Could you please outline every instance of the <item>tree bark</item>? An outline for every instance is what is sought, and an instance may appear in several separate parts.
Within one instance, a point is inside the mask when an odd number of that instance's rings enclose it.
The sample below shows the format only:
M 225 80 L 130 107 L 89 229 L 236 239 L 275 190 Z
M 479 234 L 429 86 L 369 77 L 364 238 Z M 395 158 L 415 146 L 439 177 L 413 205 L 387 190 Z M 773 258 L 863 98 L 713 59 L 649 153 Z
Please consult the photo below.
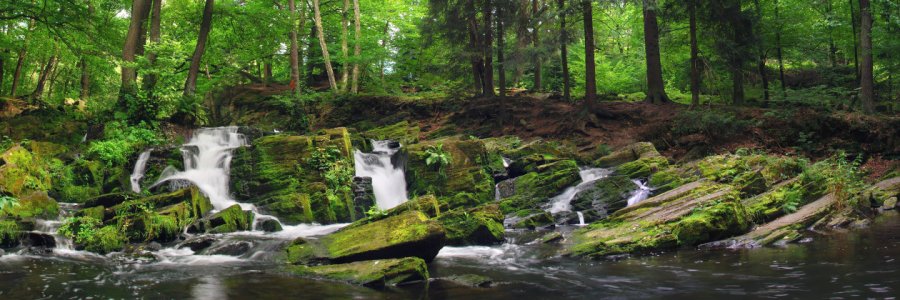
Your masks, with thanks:
M 135 92 L 136 74 L 134 67 L 129 65 L 134 63 L 139 46 L 142 28 L 142 17 L 144 14 L 143 10 L 147 7 L 146 3 L 151 0 L 133 0 L 130 25 L 127 33 L 123 49 L 123 64 L 121 74 L 121 93 L 132 94 Z
M 582 1 L 585 42 L 585 59 L 586 73 L 585 78 L 586 82 L 585 87 L 585 94 L 584 101 L 585 109 L 590 112 L 594 111 L 596 99 L 596 79 L 595 72 L 594 49 L 594 38 L 592 18 L 592 1 Z
M 482 94 L 484 84 L 483 81 L 483 50 L 479 43 L 478 24 L 475 11 L 474 0 L 468 0 L 466 3 L 466 11 L 469 12 L 468 19 L 469 48 L 472 53 L 470 63 L 472 68 L 474 93 L 475 96 Z
M 781 38 L 781 33 L 782 29 L 780 25 L 781 19 L 780 21 L 779 11 L 778 0 L 774 0 L 775 10 L 775 14 L 776 20 L 779 24 L 776 33 L 777 52 L 779 64 L 779 72 L 782 90 L 782 96 L 786 98 L 786 82 L 784 65 Z
M 571 85 L 568 64 L 567 41 L 566 21 L 565 4 L 565 0 L 558 0 L 559 9 L 564 12 L 560 16 L 560 43 L 561 47 L 560 51 L 563 76 L 564 91 L 563 92 L 563 100 L 566 102 L 571 102 Z
M 499 116 L 498 123 L 501 129 L 506 118 L 507 113 L 506 108 L 506 84 L 504 52 L 504 36 L 505 32 L 503 24 L 504 20 L 504 13 L 498 6 L 497 13 L 497 21 L 498 39 L 497 44 L 499 93 Z
M 861 77 L 860 71 L 858 41 L 859 41 L 858 34 L 860 32 L 857 26 L 858 23 L 855 11 L 854 10 L 853 0 L 848 0 L 851 17 L 852 32 L 854 40 L 853 44 L 854 48 L 854 66 L 856 73 L 856 82 L 860 82 Z
M 873 63 L 871 30 L 873 22 L 870 1 L 868 0 L 858 0 L 861 15 L 860 46 L 862 53 L 861 65 L 860 98 L 864 114 L 870 115 L 875 113 L 874 106 L 874 86 Z
M 738 55 L 732 54 L 731 60 L 733 81 L 733 101 L 732 105 L 737 106 L 741 106 L 745 104 L 743 85 L 744 80 L 742 71 L 743 63 L 743 58 Z M 734 26 L 734 39 L 733 41 L 734 45 L 742 45 L 740 36 L 742 29 L 737 22 Z
M 386 60 L 381 60 L 379 69 L 380 71 L 380 76 L 382 83 L 383 90 L 384 89 L 386 89 L 385 72 Z M 387 49 L 386 45 L 389 37 L 388 32 L 390 24 L 387 20 L 386 20 L 383 34 L 384 38 L 381 40 L 381 44 L 382 48 Z
M 54 64 L 56 60 L 56 56 L 54 55 L 49 58 L 49 59 L 45 67 L 41 73 L 38 80 L 34 91 L 30 94 L 28 98 L 30 103 L 35 100 L 42 101 L 42 97 L 44 92 L 46 82 L 53 68 Z
M 211 21 L 214 4 L 214 0 L 206 0 L 202 17 L 200 30 L 197 42 L 191 61 L 188 75 L 184 89 L 184 95 L 188 96 L 196 94 L 197 79 L 202 56 L 205 50 L 205 46 L 211 26 Z
M 535 57 L 534 64 L 534 75 L 533 92 L 542 92 L 542 61 L 540 52 L 541 52 L 539 40 L 539 28 L 540 26 L 537 21 L 539 9 L 538 0 L 532 0 L 532 16 L 533 20 L 532 23 L 535 24 L 532 33 L 532 39 L 533 45 L 537 53 Z
M 300 94 L 299 60 L 299 56 L 297 40 L 297 20 L 295 19 L 296 9 L 295 0 L 289 0 L 289 11 L 291 23 L 290 40 L 290 57 L 291 81 L 292 93 L 295 95 Z M 268 80 L 267 76 L 266 83 Z
M 272 67 L 271 63 L 265 62 L 263 68 L 263 82 L 264 86 L 268 86 L 272 78 Z
M 2 58 L 1 60 L 0 58 L 0 94 L 2 94 L 2 91 L 5 74 L 5 63 L 6 59 Z M 9 55 L 7 54 L 10 53 L 10 51 L 11 50 L 7 49 L 5 50 L 4 51 L 5 55 Z
M 9 95 L 15 99 L 19 83 L 22 67 L 24 63 L 26 52 L 27 54 L 27 49 L 23 48 L 20 52 L 16 67 L 14 74 L 11 92 Z
M 344 8 L 342 12 L 342 44 L 341 46 L 344 59 L 342 68 L 341 85 L 341 90 L 344 91 L 347 89 L 347 85 L 349 77 L 348 59 L 348 21 L 348 12 L 350 4 L 350 0 L 344 0 Z
M 161 4 L 162 0 L 152 0 L 152 12 L 150 18 L 150 33 L 149 38 L 151 43 L 158 44 L 161 38 L 160 26 L 161 20 Z M 149 73 L 143 78 L 144 84 L 144 89 L 152 92 L 157 82 L 157 74 L 154 72 Z M 151 66 L 155 66 L 158 55 L 157 55 L 156 51 L 152 51 L 146 56 Z
M 491 0 L 485 0 L 483 9 L 484 27 L 484 38 L 483 42 L 484 50 L 483 49 L 484 57 L 484 69 L 483 76 L 484 84 L 482 92 L 482 96 L 488 97 L 492 97 L 496 95 L 494 91 L 493 72 L 492 62 L 493 60 L 493 42 L 491 22 L 493 5 Z
M 310 33 L 308 37 L 307 47 L 306 68 L 306 75 L 307 85 L 311 87 L 315 85 L 314 70 L 314 65 L 312 64 L 313 56 L 313 52 L 314 42 L 317 38 L 316 37 L 316 33 L 317 31 L 316 26 L 310 26 Z
M 319 4 L 319 0 L 313 0 L 314 16 L 314 21 L 317 29 L 317 33 L 319 41 L 323 54 L 324 62 L 330 85 L 333 90 L 337 91 L 337 86 L 330 59 L 324 35 Z
M 696 34 L 697 30 L 696 15 L 696 5 L 692 2 L 689 9 L 690 19 L 690 38 L 691 56 L 690 60 L 691 70 L 691 74 L 690 76 L 691 82 L 692 106 L 699 106 L 700 90 L 700 78 L 698 54 L 698 47 Z
M 770 99 L 770 94 L 769 89 L 768 78 L 766 70 L 766 53 L 764 44 L 762 40 L 762 26 L 758 24 L 761 22 L 758 20 L 756 26 L 757 34 L 760 38 L 757 44 L 758 58 L 757 65 L 758 69 L 761 79 L 762 88 L 764 92 L 764 100 L 767 101 Z M 758 18 L 762 21 L 762 12 L 761 8 L 759 4 L 759 0 L 754 0 Z
M 648 92 L 644 102 L 656 104 L 672 103 L 665 91 L 665 85 L 662 76 L 659 41 L 659 30 L 657 21 L 656 2 L 652 0 L 643 0 L 645 51 L 646 57 Z
M 355 31 L 354 54 L 356 60 L 358 60 L 360 53 L 360 45 L 359 41 L 361 33 L 360 15 L 359 0 L 353 0 L 354 4 Z M 359 66 L 358 62 L 354 60 L 351 82 L 351 93 L 358 93 L 358 84 Z

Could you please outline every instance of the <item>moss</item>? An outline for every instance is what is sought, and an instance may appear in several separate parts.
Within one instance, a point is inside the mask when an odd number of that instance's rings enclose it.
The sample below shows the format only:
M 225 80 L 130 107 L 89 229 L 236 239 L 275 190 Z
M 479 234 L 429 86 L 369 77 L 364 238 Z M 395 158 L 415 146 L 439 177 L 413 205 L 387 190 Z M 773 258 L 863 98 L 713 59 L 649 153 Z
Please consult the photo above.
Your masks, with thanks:
M 344 230 L 358 227 L 391 217 L 397 216 L 409 211 L 417 211 L 422 213 L 429 218 L 434 218 L 438 217 L 443 213 L 449 211 L 449 204 L 444 201 L 440 201 L 432 195 L 425 195 L 410 200 L 383 212 L 382 214 L 369 216 L 363 219 L 357 221 L 345 227 Z
M 457 210 L 445 213 L 436 219 L 442 223 L 447 235 L 447 246 L 453 246 L 482 245 L 491 245 L 499 243 L 504 240 L 504 231 L 503 224 L 504 216 L 499 211 L 499 205 L 490 205 L 482 207 L 464 210 Z
M 552 215 L 548 212 L 536 212 L 525 217 L 521 217 L 521 219 L 516 221 L 512 226 L 515 228 L 534 228 L 554 224 L 554 219 Z
M 209 223 L 206 227 L 208 233 L 227 233 L 239 231 L 244 231 L 252 229 L 253 213 L 243 211 L 240 205 L 235 204 L 217 213 L 209 218 Z
M 279 270 L 301 276 L 327 279 L 347 282 L 365 286 L 377 286 L 394 285 L 414 281 L 428 280 L 429 276 L 425 262 L 418 258 L 411 257 L 407 258 L 363 261 L 345 264 L 310 267 L 306 266 L 286 266 Z
M 58 232 L 73 240 L 73 242 L 84 247 L 88 251 L 99 253 L 103 254 L 121 249 L 127 241 L 123 228 L 113 225 L 103 226 L 101 220 L 85 216 L 76 218 L 68 218 Z
M 93 207 L 84 209 L 77 211 L 73 214 L 76 217 L 86 216 L 100 220 L 104 220 L 105 211 L 105 207 L 103 206 L 95 206 L 97 207 Z
M 524 175 L 520 177 L 516 180 L 516 190 L 518 195 L 529 197 L 544 198 L 548 198 L 561 192 L 566 188 L 575 184 L 580 181 L 579 169 L 575 161 L 569 160 L 565 160 L 538 167 L 537 172 Z
M 59 205 L 55 200 L 48 197 L 47 193 L 43 192 L 35 192 L 30 195 L 18 199 L 18 205 L 6 207 L 2 212 L 3 213 L 21 218 L 34 217 L 44 219 L 55 219 L 59 214 Z
M 660 155 L 652 144 L 647 142 L 642 143 L 638 143 L 627 146 L 619 150 L 598 159 L 593 162 L 593 165 L 597 167 L 604 168 L 614 167 L 640 159 L 644 158 L 659 157 Z
M 440 223 L 434 220 L 429 220 L 422 212 L 414 211 L 409 211 L 402 214 L 358 227 L 345 230 L 320 238 L 314 242 L 303 239 L 295 240 L 286 250 L 288 263 L 303 264 L 316 261 L 328 261 L 336 263 L 343 263 L 364 260 L 396 258 L 412 256 L 422 258 L 427 262 L 432 261 L 445 242 L 445 232 Z
M 419 142 L 419 137 L 420 129 L 418 125 L 411 125 L 406 120 L 392 125 L 373 129 L 360 133 L 360 136 L 366 139 L 366 143 L 367 145 L 366 150 L 371 150 L 370 140 L 392 140 L 400 142 L 403 145 L 411 145 Z
M 658 171 L 668 167 L 668 162 L 665 158 L 659 156 L 643 158 L 620 165 L 617 169 L 619 173 L 633 178 L 642 177 L 648 177 Z
M 673 172 L 669 171 L 660 171 L 652 175 L 648 184 L 652 187 L 656 188 L 655 193 L 657 194 L 661 194 L 676 188 L 688 182 L 688 180 L 677 174 Z
M 5 193 L 17 198 L 29 195 L 37 191 L 48 191 L 51 187 L 52 180 L 49 170 L 49 162 L 38 156 L 32 155 L 32 153 L 20 146 L 15 146 L 0 155 L 0 185 Z
M 17 246 L 22 235 L 23 234 L 20 230 L 18 224 L 14 221 L 10 220 L 6 220 L 0 219 L 0 248 L 11 248 Z
M 410 198 L 428 194 L 435 195 L 438 199 L 451 204 L 451 208 L 463 206 L 471 207 L 490 202 L 494 200 L 494 182 L 490 172 L 491 168 L 488 155 L 481 140 L 469 140 L 463 141 L 445 140 L 440 142 L 444 153 L 448 154 L 451 162 L 449 166 L 443 166 L 443 172 L 434 164 L 428 165 L 426 161 L 429 155 L 426 150 L 437 147 L 438 142 L 428 142 L 405 146 L 400 151 L 407 154 L 408 159 L 406 175 L 406 179 Z

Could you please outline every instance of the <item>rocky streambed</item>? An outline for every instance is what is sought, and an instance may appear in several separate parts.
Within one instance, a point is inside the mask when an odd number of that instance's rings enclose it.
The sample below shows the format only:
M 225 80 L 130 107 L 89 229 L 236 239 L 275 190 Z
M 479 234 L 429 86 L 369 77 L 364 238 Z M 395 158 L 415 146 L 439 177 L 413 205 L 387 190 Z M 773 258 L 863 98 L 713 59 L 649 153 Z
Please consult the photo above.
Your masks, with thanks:
M 507 297 L 544 298 L 562 293 L 578 297 L 601 295 L 625 298 L 704 295 L 826 295 L 843 293 L 875 295 L 891 291 L 889 279 L 863 275 L 867 271 L 894 272 L 899 221 L 893 212 L 900 189 L 900 178 L 888 176 L 871 185 L 840 180 L 846 169 L 838 162 L 745 153 L 717 155 L 677 164 L 660 155 L 650 143 L 637 143 L 607 154 L 580 154 L 561 144 L 538 139 L 449 137 L 420 141 L 418 126 L 402 123 L 361 132 L 351 128 L 326 129 L 300 136 L 268 133 L 252 128 L 236 127 L 198 131 L 186 144 L 149 149 L 129 168 L 110 169 L 60 144 L 33 141 L 7 149 L 0 159 L 0 179 L 5 193 L 19 204 L 4 208 L 1 216 L 0 296 L 47 297 L 237 298 L 299 294 L 323 297 Z M 809 290 L 825 278 L 811 272 L 861 274 L 841 289 Z M 354 177 L 362 164 L 386 169 L 391 182 L 386 184 L 383 178 Z M 861 259 L 860 266 L 844 266 L 844 259 Z M 839 250 L 860 247 L 860 255 Z M 380 157 L 358 154 L 375 151 Z

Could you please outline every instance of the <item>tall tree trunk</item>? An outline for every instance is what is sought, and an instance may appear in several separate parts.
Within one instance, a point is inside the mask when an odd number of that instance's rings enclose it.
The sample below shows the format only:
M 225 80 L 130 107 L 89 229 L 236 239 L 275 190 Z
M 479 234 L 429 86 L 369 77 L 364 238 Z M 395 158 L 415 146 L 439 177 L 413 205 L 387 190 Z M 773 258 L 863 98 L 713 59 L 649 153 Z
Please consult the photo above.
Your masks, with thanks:
M 386 63 L 386 59 L 380 61 L 380 75 L 383 89 L 386 89 L 385 72 Z M 390 24 L 387 20 L 385 23 L 384 31 L 383 33 L 384 37 L 381 42 L 382 49 L 383 48 L 387 50 L 386 44 L 389 37 L 388 32 Z
M 492 63 L 493 59 L 493 51 L 492 22 L 491 24 L 493 6 L 491 0 L 485 0 L 483 9 L 484 27 L 484 38 L 483 42 L 484 50 L 483 49 L 484 57 L 484 69 L 483 76 L 484 84 L 482 92 L 482 96 L 492 97 L 496 95 L 494 92 L 493 71 Z
M 272 67 L 271 63 L 265 62 L 264 61 L 263 68 L 263 82 L 264 86 L 268 86 L 272 78 Z M 298 74 L 299 74 L 299 70 L 298 69 Z
M 737 106 L 741 106 L 745 104 L 743 85 L 744 80 L 742 71 L 743 63 L 743 58 L 738 55 L 733 54 L 731 59 L 733 82 L 733 105 Z M 742 29 L 736 23 L 734 30 L 734 38 L 733 43 L 736 45 L 742 45 L 740 37 Z
M 58 60 L 55 64 L 51 73 L 52 74 L 49 78 L 49 84 L 47 88 L 47 96 L 48 98 L 52 98 L 54 84 L 56 83 L 61 72 Z M 65 88 L 65 84 L 64 87 L 62 88 Z
M 23 48 L 19 53 L 19 57 L 17 63 L 13 78 L 12 88 L 11 91 L 10 96 L 15 98 L 16 96 L 17 90 L 19 83 L 22 67 L 24 63 L 26 52 L 27 54 L 27 49 Z
M 692 2 L 689 9 L 690 17 L 690 35 L 691 59 L 690 57 L 691 72 L 690 76 L 691 82 L 692 106 L 699 106 L 700 83 L 700 79 L 697 38 L 696 35 L 697 30 L 696 15 L 696 4 Z
M 344 0 L 344 8 L 342 12 L 342 51 L 344 59 L 342 68 L 341 85 L 341 90 L 344 91 L 347 89 L 347 85 L 350 71 L 348 67 L 348 24 L 349 21 L 348 16 L 348 12 L 350 4 L 350 0 Z
M 858 41 L 859 41 L 858 33 L 860 32 L 858 28 L 858 24 L 856 12 L 854 10 L 853 0 L 848 0 L 851 17 L 852 32 L 853 36 L 854 42 L 852 43 L 854 48 L 854 66 L 856 73 L 856 82 L 859 83 L 861 78 L 859 60 L 859 45 Z
M 565 4 L 565 0 L 558 0 L 559 9 L 563 12 L 560 17 L 560 41 L 561 49 L 560 49 L 564 88 L 563 95 L 564 102 L 571 102 L 571 91 L 570 78 L 568 64 L 567 41 L 566 21 Z
M 314 70 L 314 65 L 312 64 L 313 56 L 313 52 L 314 42 L 317 38 L 316 37 L 316 33 L 317 31 L 316 26 L 310 26 L 310 33 L 308 37 L 307 45 L 306 70 L 306 75 L 307 85 L 311 87 L 315 85 Z
M 360 53 L 360 43 L 359 41 L 361 32 L 360 15 L 359 0 L 353 0 L 354 4 L 355 31 L 354 53 L 355 59 L 353 66 L 352 76 L 351 80 L 352 82 L 351 93 L 358 93 L 358 84 L 359 66 L 358 61 Z
M 42 97 L 44 92 L 46 82 L 54 66 L 56 59 L 56 55 L 51 56 L 42 72 L 41 72 L 34 91 L 28 96 L 29 102 L 38 101 L 42 101 Z
M 533 37 L 532 38 L 533 45 L 537 53 L 534 62 L 534 75 L 533 92 L 542 92 L 542 60 L 540 52 L 541 52 L 539 38 L 539 25 L 536 19 L 540 18 L 538 17 L 539 9 L 538 0 L 532 0 L 532 15 L 534 27 L 532 33 Z
M 861 66 L 860 99 L 864 113 L 870 115 L 875 113 L 874 106 L 874 86 L 873 61 L 871 31 L 873 22 L 870 4 L 870 0 L 858 0 L 861 18 L 860 43 L 860 48 L 862 52 Z
M 152 0 L 133 0 L 132 7 L 131 18 L 123 49 L 123 66 L 121 72 L 121 94 L 134 94 L 136 91 L 135 82 L 136 84 L 136 73 L 134 67 L 130 65 L 135 62 L 135 58 L 139 48 L 142 28 L 142 17 L 144 14 L 143 10 L 147 7 L 147 3 Z
M 504 13 L 500 7 L 497 8 L 497 32 L 498 38 L 497 45 L 498 67 L 499 93 L 499 118 L 498 123 L 501 129 L 507 117 L 506 104 L 506 82 L 504 52 L 504 37 L 505 33 L 504 26 Z
M 770 94 L 769 89 L 768 78 L 766 70 L 766 53 L 764 44 L 762 40 L 762 26 L 760 25 L 761 21 L 757 21 L 756 27 L 757 35 L 760 41 L 757 43 L 758 59 L 757 63 L 758 71 L 760 75 L 762 83 L 762 88 L 764 92 L 764 100 L 767 101 L 770 99 Z M 758 18 L 762 21 L 762 12 L 761 8 L 759 4 L 759 0 L 754 0 L 755 5 Z
M 657 3 L 653 0 L 643 0 L 643 7 L 644 19 L 643 17 L 647 74 L 648 92 L 644 102 L 656 104 L 667 103 L 672 103 L 665 91 L 665 85 L 662 76 L 659 41 L 659 30 L 657 20 Z
M 161 37 L 160 27 L 161 19 L 161 4 L 162 0 L 152 0 L 152 12 L 150 18 L 150 34 L 149 39 L 152 44 L 159 44 Z M 156 73 L 152 72 L 143 78 L 144 84 L 144 89 L 148 91 L 152 91 L 158 81 Z M 146 56 L 151 66 L 155 66 L 158 55 L 156 51 L 152 51 Z
M 478 23 L 476 16 L 474 4 L 474 0 L 468 0 L 466 3 L 466 7 L 465 11 L 470 12 L 468 15 L 468 21 L 469 49 L 472 54 L 470 63 L 472 68 L 474 93 L 475 96 L 482 94 L 484 83 L 483 76 L 483 49 L 480 45 Z
M 596 79 L 595 72 L 594 49 L 594 38 L 592 18 L 592 2 L 588 0 L 582 2 L 585 43 L 585 65 L 586 69 L 585 80 L 585 94 L 584 101 L 585 109 L 590 112 L 593 112 L 595 108 L 596 96 Z
M 296 95 L 300 93 L 299 58 L 297 39 L 297 21 L 295 17 L 296 13 L 296 9 L 295 0 L 289 0 L 289 11 L 291 23 L 290 40 L 290 56 L 291 81 L 290 85 L 292 89 L 292 93 Z
M 0 94 L 2 94 L 2 91 L 5 74 L 5 63 L 6 61 L 5 56 L 4 58 L 0 59 Z M 10 49 L 6 49 L 5 51 L 4 49 L 4 54 L 7 55 L 10 53 Z
M 184 89 L 184 95 L 190 96 L 195 94 L 201 61 L 202 56 L 205 50 L 205 46 L 211 26 L 211 21 L 214 4 L 214 0 L 206 0 L 202 17 L 200 30 L 197 42 L 191 61 L 188 75 Z
M 332 67 L 327 47 L 325 40 L 320 11 L 319 4 L 319 0 L 313 0 L 314 17 L 314 21 L 317 29 L 317 33 L 320 45 L 323 53 L 323 57 L 325 65 L 326 70 L 331 88 L 336 91 L 338 89 Z
M 782 92 L 782 96 L 786 98 L 786 82 L 784 65 L 783 54 L 783 46 L 781 40 L 781 34 L 782 28 L 780 24 L 781 20 L 780 21 L 779 11 L 778 0 L 774 0 L 775 10 L 775 14 L 776 22 L 778 23 L 776 33 L 777 53 L 779 65 L 779 72 L 781 84 Z

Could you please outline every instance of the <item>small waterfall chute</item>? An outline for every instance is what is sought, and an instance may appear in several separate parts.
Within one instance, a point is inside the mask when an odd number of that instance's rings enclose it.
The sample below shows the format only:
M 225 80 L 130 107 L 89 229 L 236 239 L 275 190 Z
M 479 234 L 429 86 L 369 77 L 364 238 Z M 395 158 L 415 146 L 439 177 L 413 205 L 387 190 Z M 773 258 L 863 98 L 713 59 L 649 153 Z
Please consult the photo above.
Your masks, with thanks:
M 631 195 L 627 201 L 627 206 L 631 206 L 647 199 L 655 189 L 648 187 L 645 183 L 640 180 L 636 179 L 631 179 L 639 188 L 631 192 Z
M 610 173 L 609 169 L 599 168 L 582 168 L 579 172 L 582 182 L 573 187 L 570 187 L 565 190 L 561 194 L 551 198 L 549 212 L 554 213 L 571 210 L 571 202 L 577 193 L 589 187 L 594 181 L 607 177 Z
M 358 150 L 354 152 L 356 177 L 371 177 L 375 196 L 378 207 L 382 209 L 389 209 L 406 202 L 408 199 L 407 195 L 405 173 L 402 166 L 394 166 L 390 158 L 399 150 L 400 145 L 394 141 L 386 140 L 384 141 L 372 141 L 373 149 L 372 153 L 364 153 Z
M 153 150 L 154 149 L 150 148 L 141 153 L 138 158 L 133 169 L 133 171 L 130 177 L 131 188 L 133 192 L 138 193 L 141 191 L 140 181 L 143 177 L 146 169 L 146 164 L 150 157 L 150 155 Z

